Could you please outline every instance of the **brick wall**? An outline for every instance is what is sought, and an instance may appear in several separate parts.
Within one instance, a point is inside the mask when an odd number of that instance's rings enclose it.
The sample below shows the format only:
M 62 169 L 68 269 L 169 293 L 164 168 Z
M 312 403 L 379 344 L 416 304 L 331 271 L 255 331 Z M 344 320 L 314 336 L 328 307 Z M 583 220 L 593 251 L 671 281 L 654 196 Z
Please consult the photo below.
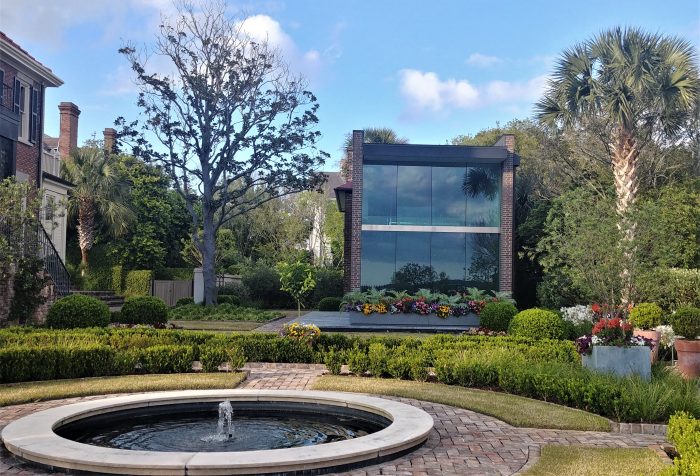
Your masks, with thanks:
M 362 169 L 363 157 L 364 131 L 360 130 L 353 130 L 353 137 L 352 178 L 353 186 L 351 214 L 351 226 L 350 287 L 351 291 L 360 289 L 361 265 L 361 242 L 362 220 Z
M 343 285 L 343 289 L 346 293 L 352 290 L 350 277 L 351 275 L 352 251 L 351 247 L 352 239 L 352 193 L 346 193 L 345 196 L 344 231 L 344 262 Z
M 501 207 L 501 227 L 499 257 L 499 291 L 513 291 L 514 240 L 514 173 L 513 156 L 515 149 L 515 136 L 509 134 L 501 137 L 495 145 L 505 147 L 509 153 L 508 159 L 503 163 L 502 176 Z

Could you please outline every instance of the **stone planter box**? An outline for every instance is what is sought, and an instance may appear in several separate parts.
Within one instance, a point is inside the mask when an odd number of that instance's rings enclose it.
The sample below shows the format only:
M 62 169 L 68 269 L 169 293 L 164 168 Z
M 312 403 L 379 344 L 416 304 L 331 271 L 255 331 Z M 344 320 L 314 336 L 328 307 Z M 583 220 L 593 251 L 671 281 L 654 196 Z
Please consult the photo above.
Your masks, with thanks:
M 412 313 L 386 314 L 373 313 L 365 316 L 362 312 L 348 312 L 351 325 L 356 326 L 368 325 L 385 327 L 389 328 L 393 327 L 428 328 L 453 327 L 472 327 L 479 326 L 479 318 L 476 314 L 470 313 L 464 316 L 456 317 L 441 318 L 433 314 L 427 315 L 421 315 Z
M 648 381 L 651 377 L 650 348 L 645 346 L 628 347 L 606 346 L 592 346 L 592 354 L 582 356 L 583 365 L 588 368 L 600 372 L 612 373 L 618 376 L 627 376 L 636 374 Z

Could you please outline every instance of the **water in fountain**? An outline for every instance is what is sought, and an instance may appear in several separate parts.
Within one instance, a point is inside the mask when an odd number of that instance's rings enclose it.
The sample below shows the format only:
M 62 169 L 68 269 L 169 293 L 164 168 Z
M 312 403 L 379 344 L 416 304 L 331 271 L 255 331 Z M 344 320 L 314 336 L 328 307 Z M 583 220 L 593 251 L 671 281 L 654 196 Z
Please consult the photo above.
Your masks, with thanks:
M 222 442 L 232 438 L 233 436 L 232 418 L 233 414 L 233 409 L 230 401 L 226 400 L 218 405 L 218 411 L 217 433 L 203 437 L 201 441 L 210 442 Z

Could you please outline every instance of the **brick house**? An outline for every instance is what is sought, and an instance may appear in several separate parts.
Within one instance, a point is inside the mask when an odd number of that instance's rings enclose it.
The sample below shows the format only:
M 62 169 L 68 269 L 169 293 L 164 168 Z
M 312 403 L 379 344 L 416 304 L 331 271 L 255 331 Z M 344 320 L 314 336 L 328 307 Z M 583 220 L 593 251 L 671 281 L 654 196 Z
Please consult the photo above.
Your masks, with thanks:
M 77 118 L 80 112 L 73 103 L 62 103 L 59 107 L 61 114 L 61 138 L 57 140 L 44 135 L 45 99 L 46 88 L 62 86 L 63 82 L 54 73 L 6 35 L 0 31 L 0 82 L 2 86 L 0 97 L 0 180 L 11 177 L 43 190 L 45 205 L 42 214 L 43 225 L 38 229 L 37 250 L 44 262 L 44 267 L 53 280 L 52 293 L 65 294 L 69 290 L 69 277 L 64 265 L 67 223 L 64 205 L 71 184 L 60 178 L 60 158 L 66 156 L 77 144 Z
M 514 174 L 520 158 L 514 153 L 515 139 L 513 135 L 503 135 L 494 146 L 486 147 L 441 145 L 381 144 L 364 144 L 364 132 L 356 129 L 353 133 L 351 172 L 352 180 L 335 188 L 339 210 L 345 213 L 345 238 L 344 287 L 346 291 L 371 288 L 415 291 L 421 287 L 447 293 L 471 287 L 489 290 L 513 291 L 514 209 Z

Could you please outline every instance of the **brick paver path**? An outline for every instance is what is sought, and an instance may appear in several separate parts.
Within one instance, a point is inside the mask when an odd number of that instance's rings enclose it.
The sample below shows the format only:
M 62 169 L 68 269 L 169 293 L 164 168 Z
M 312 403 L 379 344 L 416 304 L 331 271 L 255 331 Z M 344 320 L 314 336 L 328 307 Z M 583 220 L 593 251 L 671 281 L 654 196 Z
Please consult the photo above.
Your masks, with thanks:
M 517 428 L 491 417 L 473 412 L 444 405 L 402 398 L 384 397 L 400 401 L 422 408 L 434 418 L 435 426 L 425 444 L 413 452 L 390 461 L 338 474 L 357 476 L 382 475 L 432 476 L 447 475 L 505 475 L 517 473 L 528 461 L 532 462 L 539 456 L 541 447 L 547 444 L 591 446 L 596 447 L 645 447 L 666 443 L 663 437 L 651 435 Z M 318 365 L 271 364 L 248 364 L 249 378 L 240 388 L 281 389 L 308 390 L 325 369 Z M 95 396 L 13 406 L 0 408 L 0 428 L 21 416 L 55 406 L 87 399 L 104 398 L 104 396 Z M 0 452 L 0 474 L 23 475 L 43 475 L 47 473 L 19 461 L 2 448 Z

